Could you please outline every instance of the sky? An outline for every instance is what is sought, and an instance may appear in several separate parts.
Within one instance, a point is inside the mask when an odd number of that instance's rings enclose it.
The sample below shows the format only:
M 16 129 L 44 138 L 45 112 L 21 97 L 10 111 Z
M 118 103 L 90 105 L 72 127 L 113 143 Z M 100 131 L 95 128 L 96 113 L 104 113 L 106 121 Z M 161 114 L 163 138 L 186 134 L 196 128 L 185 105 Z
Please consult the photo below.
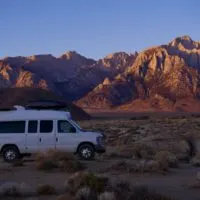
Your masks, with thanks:
M 87 57 L 98 59 L 103 57 L 110 53 L 122 51 L 129 53 L 136 51 L 141 51 L 149 47 L 168 43 L 176 37 L 184 35 L 188 35 L 194 40 L 200 41 L 200 0 L 0 0 L 0 58 L 8 56 L 28 56 L 36 54 L 51 54 L 58 57 L 68 51 L 75 51 Z

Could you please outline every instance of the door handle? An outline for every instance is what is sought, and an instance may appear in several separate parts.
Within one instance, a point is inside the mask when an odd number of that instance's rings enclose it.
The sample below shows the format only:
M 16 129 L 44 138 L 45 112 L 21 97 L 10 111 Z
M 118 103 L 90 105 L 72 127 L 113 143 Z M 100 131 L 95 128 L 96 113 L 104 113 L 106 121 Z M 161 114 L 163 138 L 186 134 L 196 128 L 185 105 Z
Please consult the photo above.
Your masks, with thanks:
M 56 136 L 56 142 L 58 142 L 58 138 Z
M 41 142 L 41 138 L 39 138 L 39 142 Z

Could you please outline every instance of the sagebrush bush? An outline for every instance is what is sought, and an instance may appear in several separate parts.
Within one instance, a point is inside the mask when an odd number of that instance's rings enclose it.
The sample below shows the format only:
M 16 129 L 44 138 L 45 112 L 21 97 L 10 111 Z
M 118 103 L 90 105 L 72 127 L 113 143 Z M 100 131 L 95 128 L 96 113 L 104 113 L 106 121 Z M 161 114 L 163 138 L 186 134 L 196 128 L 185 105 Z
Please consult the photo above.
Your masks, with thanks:
M 109 189 L 109 191 L 114 193 L 118 200 L 119 199 L 126 199 L 127 195 L 131 190 L 131 188 L 130 184 L 127 180 L 123 180 L 117 179 L 116 180 L 112 180 L 110 183 L 111 185 Z
M 105 177 L 98 176 L 92 173 L 88 172 L 84 172 L 82 173 L 78 173 L 70 177 L 67 182 L 67 188 L 69 192 L 74 193 L 78 191 L 78 189 L 85 187 L 92 189 L 94 192 L 99 193 L 103 192 L 107 186 L 108 184 L 108 179 L 109 178 Z
M 57 168 L 56 162 L 55 164 L 54 161 L 45 159 L 44 159 L 42 160 L 41 160 L 37 162 L 36 163 L 36 167 L 38 170 L 42 170 L 47 171 Z
M 151 159 L 153 158 L 155 154 L 155 150 L 151 147 L 144 144 L 138 144 L 140 143 L 136 144 L 135 144 L 132 150 L 133 152 L 133 157 L 140 159 Z
M 160 166 L 162 166 L 167 169 L 169 168 L 167 167 L 178 167 L 178 160 L 175 155 L 167 151 L 161 151 L 157 152 L 155 156 L 155 160 L 159 162 Z
M 68 179 L 67 184 L 67 189 L 70 194 L 75 196 L 77 200 L 96 200 L 98 196 L 98 200 L 176 200 L 173 198 L 164 196 L 151 191 L 147 188 L 148 187 L 137 185 L 139 186 L 134 186 L 130 185 L 130 183 L 124 180 L 117 180 L 119 179 L 112 180 L 104 177 L 100 177 L 94 174 L 87 172 L 81 172 L 77 173 L 76 173 Z M 64 198 L 62 199 L 58 199 L 61 200 L 65 200 Z M 67 197 L 66 200 L 68 200 Z
M 63 194 L 65 195 L 61 195 L 56 198 L 56 200 L 75 200 L 75 197 L 69 194 Z
M 82 187 L 84 188 L 80 188 L 76 193 L 76 200 L 97 200 L 97 193 L 90 188 L 88 187 Z
M 69 160 L 67 161 L 65 160 L 58 163 L 58 167 L 63 171 L 70 173 L 74 173 L 75 172 L 84 170 L 85 168 L 81 162 L 76 159 L 72 159 L 74 160 Z
M 105 193 L 101 193 L 98 198 L 98 200 L 116 200 L 116 197 L 114 192 L 103 192 Z
M 84 167 L 82 163 L 71 153 L 58 151 L 54 150 L 48 150 L 47 152 L 43 153 L 38 153 L 36 156 L 36 168 L 40 170 L 51 170 L 57 168 L 58 168 L 63 171 L 68 172 L 70 173 L 79 171 L 84 169 Z
M 39 185 L 36 190 L 38 195 L 51 195 L 56 193 L 56 190 L 52 185 L 46 184 L 42 185 Z
M 195 155 L 190 161 L 191 164 L 196 167 L 200 167 L 200 153 L 199 153 Z

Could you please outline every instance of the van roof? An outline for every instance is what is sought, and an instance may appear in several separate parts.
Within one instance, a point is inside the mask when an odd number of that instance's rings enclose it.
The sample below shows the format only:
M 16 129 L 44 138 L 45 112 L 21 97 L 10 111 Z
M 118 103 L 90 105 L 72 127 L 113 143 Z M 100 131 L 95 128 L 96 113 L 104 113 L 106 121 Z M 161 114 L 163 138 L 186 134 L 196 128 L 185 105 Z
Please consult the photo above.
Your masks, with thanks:
M 14 109 L 6 110 L 8 111 L 2 110 L 0 113 L 0 121 L 6 121 L 25 120 L 45 120 L 62 119 L 71 119 L 71 115 L 70 112 L 54 110 L 36 110 L 32 109 L 30 110 L 25 108 L 21 106 L 14 106 Z

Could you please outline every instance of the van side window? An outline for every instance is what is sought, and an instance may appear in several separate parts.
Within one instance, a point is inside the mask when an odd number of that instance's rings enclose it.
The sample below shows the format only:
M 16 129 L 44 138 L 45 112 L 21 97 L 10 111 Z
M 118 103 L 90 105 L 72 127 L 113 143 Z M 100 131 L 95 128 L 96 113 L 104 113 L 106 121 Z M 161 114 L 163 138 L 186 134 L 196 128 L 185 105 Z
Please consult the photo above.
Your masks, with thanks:
M 28 123 L 28 133 L 37 133 L 37 131 L 38 121 L 34 120 L 30 120 Z
M 53 121 L 51 120 L 41 120 L 40 123 L 40 133 L 51 133 L 53 130 Z
M 58 129 L 58 133 L 75 133 L 76 131 L 76 129 L 72 124 L 65 120 L 59 120 L 58 123 L 58 127 L 57 125 Z
M 25 121 L 8 121 L 6 122 L 0 122 L 0 133 L 25 133 Z

